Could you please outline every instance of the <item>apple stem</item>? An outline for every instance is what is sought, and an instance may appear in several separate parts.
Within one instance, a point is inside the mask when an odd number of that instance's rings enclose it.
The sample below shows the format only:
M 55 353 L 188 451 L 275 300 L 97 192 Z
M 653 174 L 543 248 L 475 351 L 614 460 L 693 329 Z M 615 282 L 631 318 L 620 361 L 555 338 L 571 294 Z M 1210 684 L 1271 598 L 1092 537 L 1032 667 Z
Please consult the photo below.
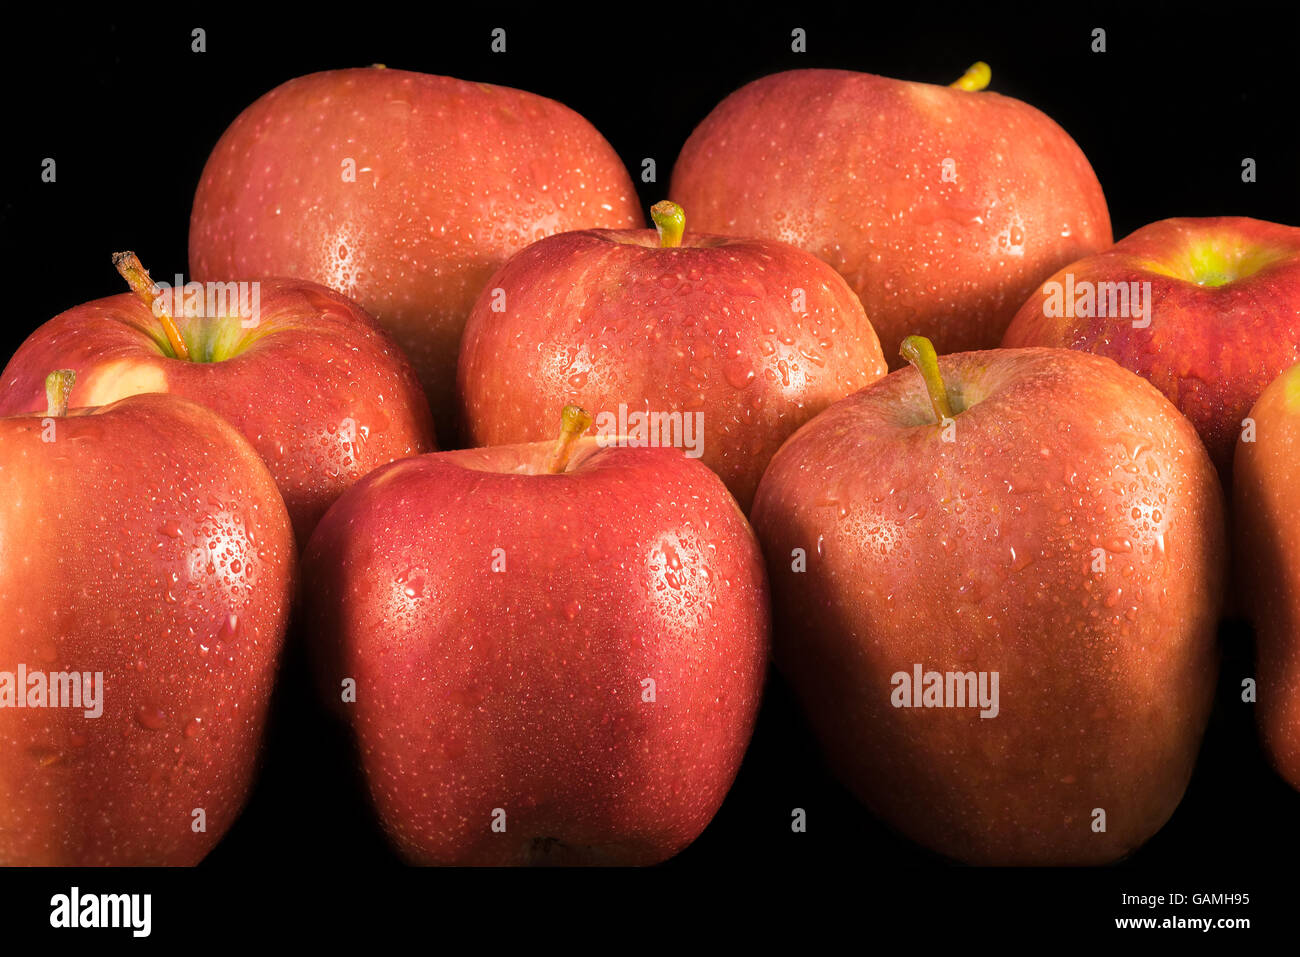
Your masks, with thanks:
M 949 85 L 953 88 L 974 92 L 983 90 L 989 85 L 991 78 L 991 68 L 985 61 L 977 61 L 969 67 L 961 77 Z
M 681 206 L 669 200 L 663 200 L 651 206 L 651 217 L 658 233 L 661 248 L 674 248 L 679 247 L 684 233 L 684 211 Z
M 167 339 L 176 357 L 183 360 L 190 360 L 190 354 L 175 322 L 158 301 L 159 293 L 149 274 L 133 251 L 113 253 L 113 263 L 118 272 L 126 281 L 132 290 L 151 310 L 160 321 Z
M 903 340 L 900 349 L 900 355 L 910 363 L 922 374 L 933 410 L 939 425 L 954 416 L 939 368 L 937 355 L 931 341 L 924 336 L 910 335 Z
M 45 384 L 47 403 L 46 416 L 51 417 L 61 417 L 66 414 L 69 400 L 76 379 L 75 370 L 63 369 L 50 372 L 46 377 Z
M 562 430 L 547 466 L 547 473 L 558 474 L 564 471 L 572 454 L 574 442 L 591 426 L 593 417 L 583 409 L 575 405 L 566 405 L 562 411 Z

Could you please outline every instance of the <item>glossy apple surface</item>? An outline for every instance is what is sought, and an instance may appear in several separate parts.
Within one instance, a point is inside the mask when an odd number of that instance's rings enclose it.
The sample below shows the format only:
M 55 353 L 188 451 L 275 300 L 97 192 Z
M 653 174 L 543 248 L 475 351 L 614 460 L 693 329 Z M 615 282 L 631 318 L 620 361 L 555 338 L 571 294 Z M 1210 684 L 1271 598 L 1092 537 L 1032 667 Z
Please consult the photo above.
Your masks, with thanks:
M 514 89 L 393 69 L 369 68 L 321 72 L 294 79 L 272 90 L 243 111 L 218 142 L 205 167 L 195 197 L 190 226 L 190 267 L 198 281 L 250 275 L 299 277 L 322 283 L 355 300 L 387 329 L 413 361 L 442 430 L 452 422 L 457 347 L 466 316 L 488 277 L 513 253 L 543 236 L 570 229 L 637 227 L 643 223 L 632 181 L 612 147 L 577 113 L 550 99 Z
M 897 371 L 827 410 L 793 436 L 775 457 L 760 486 L 752 515 L 768 564 L 773 591 L 776 662 L 795 685 L 833 767 L 866 805 L 913 839 L 948 856 L 980 865 L 1094 864 L 1115 860 L 1140 846 L 1169 819 L 1188 782 L 1210 710 L 1217 669 L 1216 626 L 1224 577 L 1223 507 L 1216 475 L 1190 424 L 1151 386 L 1109 360 L 1065 350 L 1030 349 L 964 353 L 939 360 L 953 416 L 941 429 L 915 369 Z M 973 707 L 895 707 L 895 674 L 941 673 L 998 673 L 999 709 L 989 718 Z M 1105 812 L 1105 832 L 1095 831 L 1096 808 Z
M 672 448 L 601 448 L 587 436 L 562 474 L 540 474 L 555 442 L 438 453 L 405 460 L 376 471 L 344 494 L 321 522 L 304 556 L 305 591 L 313 596 L 306 628 L 320 655 L 323 684 L 337 706 L 345 679 L 355 680 L 355 704 L 345 704 L 374 802 L 391 840 L 409 861 L 424 864 L 649 864 L 667 859 L 691 842 L 711 820 L 734 778 L 753 727 L 767 661 L 770 627 L 764 566 L 751 530 L 716 475 Z
M 1234 448 L 1245 417 L 1264 388 L 1285 369 L 1300 360 L 1300 229 L 1246 217 L 1169 219 L 1144 226 L 1109 249 L 1062 268 L 1023 304 L 1005 335 L 1004 346 L 1061 346 L 1107 356 L 1153 383 L 1193 422 L 1225 479 L 1230 475 Z M 1130 313 L 1135 289 L 1150 304 L 1149 315 L 1113 316 L 1112 298 L 1122 306 L 1117 284 L 1128 284 Z M 1094 297 L 1104 284 L 1107 316 L 1077 314 L 1099 311 L 1085 304 L 1089 288 Z M 1053 295 L 1064 305 L 1067 277 L 1074 294 L 1071 315 L 1062 316 Z
M 1086 158 L 1068 134 L 1047 116 L 1023 102 L 988 91 L 971 91 L 839 70 L 806 69 L 779 73 L 751 82 L 722 101 L 690 136 L 674 168 L 670 195 L 690 211 L 695 227 L 708 232 L 782 240 L 815 254 L 836 268 L 859 296 L 892 366 L 902 340 L 908 334 L 929 335 L 942 353 L 995 346 L 1023 299 L 1056 269 L 1111 244 L 1110 219 L 1101 189 Z
M 345 488 L 372 469 L 401 457 L 432 451 L 436 447 L 431 416 L 413 369 L 400 351 L 356 304 L 311 281 L 260 280 L 260 312 L 256 325 L 246 329 L 239 314 L 175 319 L 191 360 L 177 359 L 152 308 L 132 294 L 115 295 L 71 308 L 43 324 L 22 345 L 0 375 L 0 416 L 34 412 L 45 409 L 44 377 L 51 369 L 66 368 L 77 373 L 76 402 L 89 406 L 104 405 L 135 393 L 166 392 L 190 398 L 221 414 L 249 439 L 268 465 L 286 502 L 300 544 L 305 544 L 318 519 Z
M 0 603 L 0 672 L 103 672 L 102 715 L 91 719 L 78 709 L 0 707 L 0 865 L 194 865 L 203 858 L 235 820 L 250 790 L 292 595 L 295 552 L 290 521 L 270 473 L 249 443 L 215 413 L 176 396 L 149 394 L 57 418 L 23 416 L 0 418 Z
M 1254 424 L 1253 441 L 1239 440 L 1236 453 L 1233 489 L 1234 500 L 1235 570 L 1246 600 L 1245 607 L 1256 629 L 1257 719 L 1266 752 L 1283 778 L 1300 791 L 1300 484 L 1296 481 L 1300 450 L 1300 365 L 1291 367 L 1266 388 L 1250 412 Z
M 545 239 L 517 254 L 494 277 L 470 314 L 460 358 L 459 387 L 465 433 L 472 445 L 496 445 L 545 439 L 549 411 L 572 402 L 594 413 L 598 432 L 606 415 L 607 434 L 634 433 L 635 425 L 621 428 L 620 404 L 630 413 L 678 415 L 684 428 L 672 434 L 691 439 L 692 453 L 721 476 L 742 507 L 747 510 L 766 464 L 790 433 L 828 405 L 883 375 L 887 369 L 875 332 L 852 291 L 835 271 L 814 257 L 782 242 L 736 239 L 685 232 L 678 245 L 662 248 L 654 230 L 594 231 L 570 232 Z M 699 430 L 687 437 L 685 425 Z

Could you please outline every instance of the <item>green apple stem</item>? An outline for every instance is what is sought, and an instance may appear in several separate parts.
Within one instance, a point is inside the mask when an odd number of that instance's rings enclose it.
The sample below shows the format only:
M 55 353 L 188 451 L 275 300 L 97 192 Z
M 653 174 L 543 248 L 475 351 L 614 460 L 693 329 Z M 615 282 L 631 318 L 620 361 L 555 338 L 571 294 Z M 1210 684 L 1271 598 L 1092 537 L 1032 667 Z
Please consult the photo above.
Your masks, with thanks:
M 959 79 L 949 85 L 953 88 L 975 92 L 983 90 L 989 85 L 991 78 L 991 68 L 985 61 L 977 61 L 969 67 Z
M 74 370 L 64 369 L 50 372 L 45 379 L 45 386 L 47 402 L 46 416 L 51 417 L 61 417 L 66 414 L 70 395 L 74 385 L 76 376 Z
M 562 412 L 562 429 L 547 466 L 547 472 L 551 474 L 563 473 L 572 454 L 574 442 L 592 425 L 593 417 L 583 409 L 575 405 L 566 405 Z
M 113 254 L 113 263 L 118 272 L 126 281 L 134 293 L 147 305 L 160 321 L 167 339 L 176 357 L 183 360 L 190 360 L 189 351 L 174 320 L 157 301 L 159 297 L 157 289 L 150 276 L 134 252 L 126 251 Z
M 661 248 L 674 248 L 679 247 L 684 233 L 684 210 L 676 203 L 665 199 L 653 205 L 651 209 L 651 217 L 658 233 Z
M 922 374 L 933 410 L 939 425 L 954 416 L 939 368 L 937 354 L 929 338 L 917 335 L 910 335 L 903 340 L 900 349 L 900 355 L 915 367 Z

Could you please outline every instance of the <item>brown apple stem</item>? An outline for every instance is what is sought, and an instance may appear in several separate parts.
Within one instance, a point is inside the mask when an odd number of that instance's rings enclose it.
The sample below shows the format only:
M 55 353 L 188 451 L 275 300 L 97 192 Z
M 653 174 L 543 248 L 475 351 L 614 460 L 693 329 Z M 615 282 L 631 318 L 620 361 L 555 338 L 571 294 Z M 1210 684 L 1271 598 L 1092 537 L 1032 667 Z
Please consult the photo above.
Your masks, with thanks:
M 910 335 L 902 341 L 899 354 L 921 372 L 926 386 L 933 411 L 939 424 L 953 417 L 953 413 L 939 368 L 937 355 L 929 338 L 917 335 Z
M 67 411 L 70 395 L 74 385 L 76 376 L 74 370 L 63 369 L 50 372 L 46 377 L 45 384 L 47 403 L 46 416 L 51 417 L 63 417 Z
M 189 351 L 174 320 L 158 302 L 159 296 L 157 289 L 150 276 L 134 252 L 126 251 L 113 254 L 113 264 L 119 273 L 126 281 L 134 293 L 145 303 L 158 318 L 176 358 L 184 360 L 190 360 Z
M 975 92 L 983 90 L 989 85 L 991 78 L 991 68 L 985 61 L 977 61 L 969 67 L 959 79 L 949 85 L 953 88 Z
M 563 473 L 568 463 L 576 440 L 592 425 L 593 417 L 583 409 L 575 405 L 566 405 L 562 412 L 562 429 L 547 466 L 547 472 L 551 474 Z
M 665 199 L 653 205 L 651 209 L 651 217 L 658 233 L 661 248 L 675 248 L 680 246 L 684 231 L 684 210 L 676 203 Z

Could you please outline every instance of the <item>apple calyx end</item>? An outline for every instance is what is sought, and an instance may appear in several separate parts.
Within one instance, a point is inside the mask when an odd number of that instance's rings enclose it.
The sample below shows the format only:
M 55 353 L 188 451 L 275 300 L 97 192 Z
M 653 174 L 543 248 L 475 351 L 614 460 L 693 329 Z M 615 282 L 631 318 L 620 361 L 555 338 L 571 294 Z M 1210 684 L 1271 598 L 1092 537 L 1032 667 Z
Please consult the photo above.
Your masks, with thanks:
M 651 208 L 651 217 L 659 236 L 660 248 L 675 248 L 680 246 L 684 231 L 684 211 L 680 205 L 670 200 L 664 200 L 654 204 Z
M 920 372 L 924 381 L 933 412 L 939 425 L 953 418 L 953 412 L 939 368 L 937 354 L 931 341 L 926 337 L 918 335 L 909 335 L 901 342 L 900 355 Z
M 147 306 L 159 321 L 169 344 L 176 358 L 187 361 L 191 358 L 186 344 L 174 320 L 162 306 L 157 287 L 138 257 L 132 250 L 113 253 L 112 261 L 115 268 L 138 298 Z
M 49 372 L 45 380 L 45 387 L 47 402 L 46 417 L 62 417 L 66 414 L 71 392 L 75 384 L 76 376 L 75 371 L 70 369 L 62 369 Z
M 991 67 L 985 61 L 977 61 L 970 66 L 961 77 L 949 85 L 951 88 L 974 92 L 985 90 L 991 81 Z
M 591 425 L 594 420 L 590 413 L 578 406 L 573 404 L 564 406 L 561 414 L 562 428 L 546 469 L 549 474 L 558 474 L 564 472 L 572 454 L 574 443 Z

